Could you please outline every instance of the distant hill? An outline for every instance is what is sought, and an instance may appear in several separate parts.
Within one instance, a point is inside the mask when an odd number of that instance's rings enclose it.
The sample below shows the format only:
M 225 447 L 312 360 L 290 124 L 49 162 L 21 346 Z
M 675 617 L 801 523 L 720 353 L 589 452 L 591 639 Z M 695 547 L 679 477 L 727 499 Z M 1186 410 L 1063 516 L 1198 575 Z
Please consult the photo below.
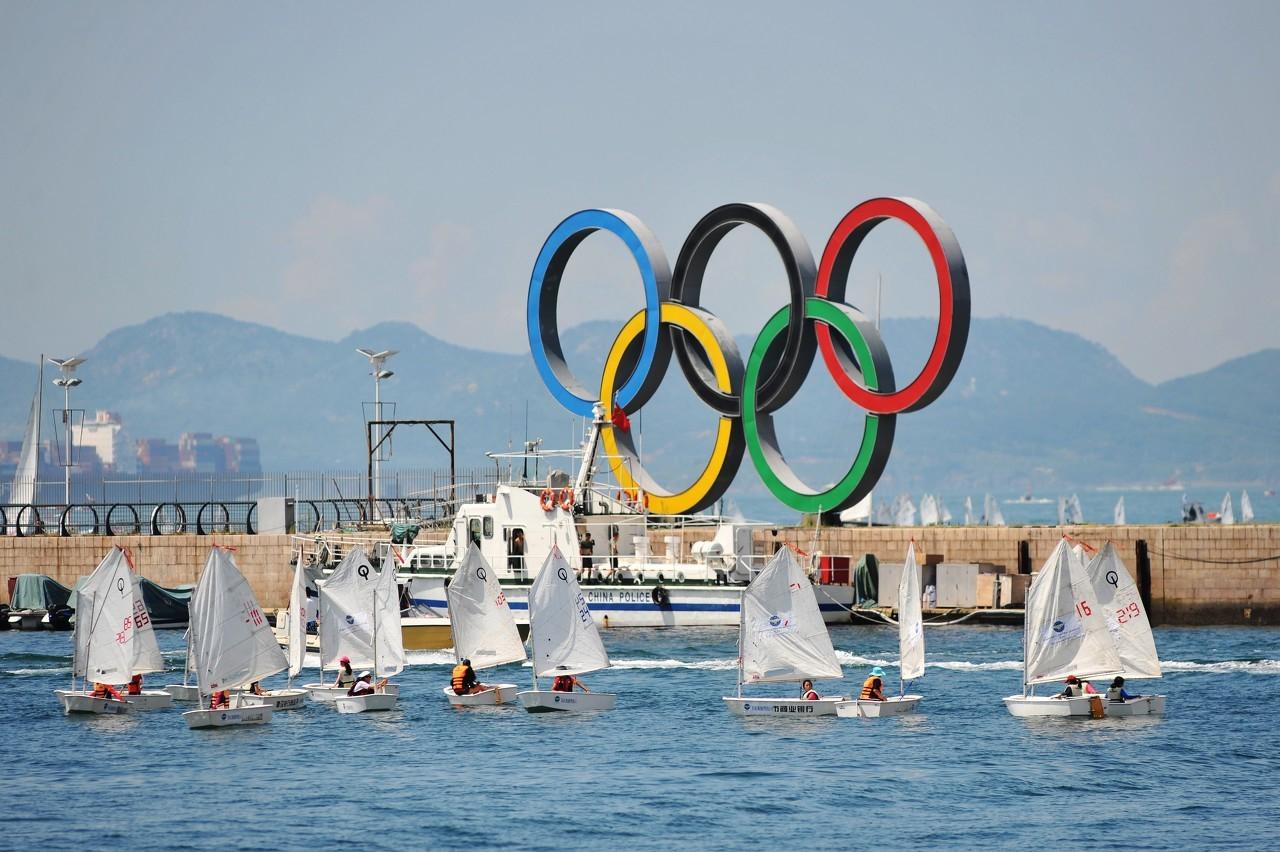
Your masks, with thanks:
M 1138 379 L 1103 347 L 1072 334 L 1013 319 L 974 319 L 965 360 L 948 393 L 926 410 L 901 416 L 885 487 L 902 490 L 1031 489 L 1040 492 L 1108 483 L 1158 482 L 1177 475 L 1190 482 L 1280 481 L 1280 474 L 1280 350 L 1266 350 L 1155 387 Z M 483 453 L 524 439 L 526 403 L 530 435 L 562 449 L 573 439 L 575 420 L 553 403 L 526 355 L 500 354 L 446 343 L 407 323 L 380 323 L 334 344 L 212 314 L 182 312 L 115 330 L 89 351 L 74 405 L 120 411 L 132 436 L 176 438 L 184 430 L 257 437 L 266 470 L 354 469 L 364 465 L 361 402 L 373 398 L 368 364 L 353 351 L 357 345 L 399 349 L 383 392 L 401 418 L 455 418 L 458 422 L 459 466 L 487 465 Z M 817 486 L 836 477 L 847 464 L 860 435 L 861 414 L 834 389 L 819 360 L 800 395 L 777 417 L 784 448 L 800 473 Z M 645 434 L 644 452 L 657 475 L 683 480 L 704 460 L 714 417 L 693 398 L 674 364 L 663 388 L 635 423 Z M 0 438 L 20 439 L 35 379 L 35 366 L 0 357 Z M 887 320 L 883 330 L 900 385 L 910 380 L 932 341 L 933 320 Z M 583 375 L 595 377 L 618 324 L 595 321 L 564 332 L 566 352 Z M 397 435 L 395 465 L 443 466 L 443 457 L 427 435 Z M 734 491 L 756 492 L 759 478 L 744 470 Z M 48 393 L 45 408 L 59 404 Z

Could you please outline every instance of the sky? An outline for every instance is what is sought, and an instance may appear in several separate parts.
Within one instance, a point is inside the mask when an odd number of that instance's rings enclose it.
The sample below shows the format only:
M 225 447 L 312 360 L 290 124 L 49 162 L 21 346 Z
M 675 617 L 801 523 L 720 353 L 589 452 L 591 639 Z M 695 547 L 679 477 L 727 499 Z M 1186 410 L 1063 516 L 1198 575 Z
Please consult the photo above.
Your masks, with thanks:
M 842 214 L 875 195 L 910 195 L 931 204 L 955 231 L 969 267 L 974 315 L 1021 317 L 1097 340 L 1149 382 L 1184 375 L 1280 342 L 1276 271 L 1280 266 L 1280 53 L 1274 49 L 1280 4 L 810 3 L 52 3 L 0 1 L 0 355 L 24 359 L 86 350 L 111 329 L 172 311 L 207 310 L 329 340 L 385 320 L 408 320 L 449 341 L 510 352 L 528 351 L 523 315 L 530 270 L 542 242 L 561 219 L 583 207 L 623 208 L 649 224 L 673 262 L 685 235 L 700 217 L 726 201 L 765 201 L 788 213 L 818 255 Z M 751 333 L 787 299 L 781 265 L 762 236 L 739 230 L 726 239 L 711 262 L 703 302 L 738 334 Z M 879 279 L 885 316 L 936 316 L 937 294 L 923 248 L 902 225 L 875 231 L 855 263 L 849 300 L 871 312 Z M 637 276 L 619 242 L 595 234 L 575 257 L 562 290 L 560 324 L 628 316 L 643 304 Z

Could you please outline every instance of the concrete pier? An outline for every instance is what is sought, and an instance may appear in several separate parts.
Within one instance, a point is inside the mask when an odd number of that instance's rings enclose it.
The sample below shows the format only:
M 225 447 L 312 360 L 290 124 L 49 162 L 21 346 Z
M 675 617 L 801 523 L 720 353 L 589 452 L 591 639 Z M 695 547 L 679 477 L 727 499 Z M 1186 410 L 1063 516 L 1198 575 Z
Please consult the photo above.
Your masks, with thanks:
M 757 531 L 755 539 L 761 553 L 769 553 L 781 541 L 805 551 L 857 557 L 870 552 L 884 563 L 902 562 L 908 542 L 914 539 L 919 560 L 992 564 L 1011 574 L 1037 571 L 1063 533 L 1098 547 L 1110 539 L 1137 579 L 1155 623 L 1189 625 L 1229 624 L 1280 625 L 1280 524 L 1187 525 L 1044 527 L 851 527 L 820 529 L 782 527 Z M 8 602 L 8 579 L 21 573 L 44 573 L 69 587 L 92 570 L 114 543 L 131 549 L 138 573 L 166 587 L 195 582 L 213 543 L 234 547 L 237 562 L 266 608 L 286 606 L 296 542 L 288 535 L 0 537 L 0 601 Z M 652 553 L 664 553 L 660 533 L 654 533 Z M 685 534 L 685 548 L 698 536 Z

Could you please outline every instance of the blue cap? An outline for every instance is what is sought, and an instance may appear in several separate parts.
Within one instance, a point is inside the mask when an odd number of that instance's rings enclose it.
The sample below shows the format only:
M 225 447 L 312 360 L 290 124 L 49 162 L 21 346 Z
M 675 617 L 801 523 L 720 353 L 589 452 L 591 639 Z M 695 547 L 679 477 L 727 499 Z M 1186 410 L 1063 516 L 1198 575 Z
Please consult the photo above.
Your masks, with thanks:
M 886 676 L 884 671 L 881 667 L 877 666 L 871 670 L 870 675 L 873 676 L 882 678 Z

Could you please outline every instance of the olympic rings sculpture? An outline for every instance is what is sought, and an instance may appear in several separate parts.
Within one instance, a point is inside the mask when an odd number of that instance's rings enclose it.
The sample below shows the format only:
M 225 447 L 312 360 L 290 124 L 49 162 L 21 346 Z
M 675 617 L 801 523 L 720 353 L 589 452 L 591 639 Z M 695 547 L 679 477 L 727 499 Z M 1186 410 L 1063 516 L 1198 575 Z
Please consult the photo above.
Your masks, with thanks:
M 590 418 L 597 400 L 604 408 L 603 441 L 612 472 L 624 490 L 643 489 L 651 511 L 658 514 L 694 513 L 713 504 L 732 483 L 746 451 L 768 489 L 785 505 L 802 512 L 832 512 L 852 506 L 868 494 L 882 475 L 892 445 L 896 414 L 923 409 L 946 389 L 959 367 L 967 341 L 970 318 L 969 282 L 963 255 L 951 230 L 930 206 L 916 199 L 884 197 L 865 201 L 847 213 L 833 231 L 817 265 L 799 229 L 780 211 L 766 204 L 734 203 L 715 208 L 697 223 L 681 247 L 673 273 L 657 238 L 637 217 L 620 210 L 590 209 L 572 214 L 554 229 L 539 252 L 531 277 L 526 316 L 531 351 L 540 376 L 557 401 L 573 413 Z M 939 322 L 932 348 L 921 372 L 902 388 L 896 386 L 890 359 L 873 321 L 844 300 L 852 261 L 869 232 L 887 220 L 902 221 L 918 235 L 929 251 L 939 291 Z M 560 282 L 571 256 L 584 239 L 596 230 L 611 233 L 623 241 L 640 269 L 646 305 L 625 323 L 607 355 L 598 389 L 590 390 L 574 376 L 566 363 L 556 321 Z M 818 352 L 843 395 L 866 412 L 861 446 L 854 460 L 833 486 L 817 490 L 803 483 L 787 463 L 776 436 L 772 415 L 797 394 Z M 650 400 L 664 378 L 673 352 L 694 393 L 718 415 L 711 457 L 691 484 L 676 492 L 661 485 L 644 470 L 629 430 L 615 423 L 615 405 L 632 414 Z M 769 318 L 744 362 L 726 325 L 699 304 L 708 261 L 723 237 L 741 224 L 756 228 L 771 240 L 786 270 L 790 301 Z

